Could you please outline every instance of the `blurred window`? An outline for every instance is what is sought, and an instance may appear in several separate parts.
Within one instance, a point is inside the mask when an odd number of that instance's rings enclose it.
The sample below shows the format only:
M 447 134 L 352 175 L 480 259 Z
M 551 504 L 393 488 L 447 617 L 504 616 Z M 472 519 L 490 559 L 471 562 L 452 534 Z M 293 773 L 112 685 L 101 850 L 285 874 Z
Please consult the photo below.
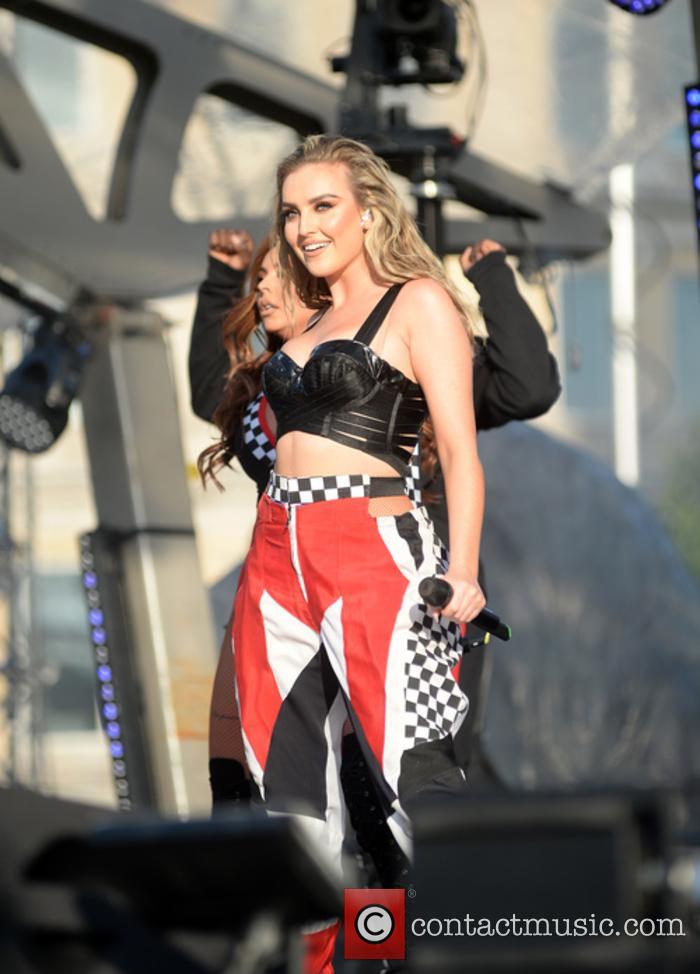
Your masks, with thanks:
M 674 373 L 679 404 L 684 413 L 700 417 L 700 286 L 696 277 L 681 277 L 674 282 Z
M 79 576 L 70 574 L 38 574 L 35 578 L 35 594 L 38 658 L 42 663 L 48 678 L 45 693 L 46 731 L 66 731 L 91 730 L 97 727 L 95 684 L 95 669 L 92 654 L 85 599 Z
M 566 351 L 563 364 L 564 382 L 564 400 L 568 408 L 575 411 L 603 414 L 610 411 L 612 403 L 611 342 L 608 275 L 602 271 L 582 271 L 577 268 L 566 273 L 563 282 L 563 309 L 562 322 Z
M 184 221 L 220 220 L 243 216 L 267 216 L 272 214 L 276 167 L 279 161 L 297 146 L 300 138 L 293 129 L 250 112 L 217 95 L 206 93 L 197 99 L 184 133 L 172 195 L 173 211 Z
M 136 88 L 136 73 L 127 59 L 93 45 L 18 16 L 2 22 L 4 49 L 9 51 L 16 72 L 53 142 L 89 213 L 96 219 L 105 219 L 111 178 L 122 129 Z

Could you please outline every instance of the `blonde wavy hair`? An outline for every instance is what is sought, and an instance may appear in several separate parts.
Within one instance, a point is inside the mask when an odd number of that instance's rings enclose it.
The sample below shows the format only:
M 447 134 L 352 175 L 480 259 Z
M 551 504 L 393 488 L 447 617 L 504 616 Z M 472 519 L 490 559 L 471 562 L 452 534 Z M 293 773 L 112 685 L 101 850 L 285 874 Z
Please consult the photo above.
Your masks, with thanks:
M 423 240 L 413 219 L 391 183 L 389 166 L 364 144 L 353 139 L 323 135 L 311 135 L 278 165 L 275 211 L 275 228 L 279 243 L 279 262 L 283 279 L 297 290 L 303 302 L 309 307 L 322 308 L 330 302 L 330 294 L 324 279 L 313 277 L 285 240 L 282 200 L 283 185 L 288 176 L 303 165 L 314 163 L 339 163 L 346 167 L 355 198 L 360 208 L 370 210 L 372 218 L 364 237 L 364 245 L 371 270 L 378 279 L 389 284 L 420 278 L 430 278 L 438 282 L 449 294 L 463 322 L 470 339 L 475 338 L 472 315 L 460 291 L 448 277 L 440 261 Z

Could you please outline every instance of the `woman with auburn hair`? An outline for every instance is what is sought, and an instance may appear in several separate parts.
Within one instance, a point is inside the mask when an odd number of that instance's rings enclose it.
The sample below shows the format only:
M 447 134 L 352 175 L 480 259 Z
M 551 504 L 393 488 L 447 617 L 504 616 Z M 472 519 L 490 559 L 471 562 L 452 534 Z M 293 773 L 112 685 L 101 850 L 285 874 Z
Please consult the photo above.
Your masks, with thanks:
M 260 425 L 269 435 L 268 442 L 274 443 L 275 418 L 261 390 L 261 376 L 264 365 L 285 341 L 304 328 L 313 314 L 313 310 L 302 303 L 293 288 L 283 289 L 280 278 L 277 249 L 265 238 L 251 261 L 247 273 L 249 293 L 231 307 L 223 322 L 223 343 L 229 357 L 229 367 L 223 393 L 214 410 L 211 418 L 221 431 L 221 438 L 201 454 L 198 461 L 198 467 L 203 480 L 211 479 L 218 484 L 217 473 L 236 456 L 244 470 L 258 484 L 259 494 L 267 481 L 269 466 L 258 452 L 245 449 L 251 438 L 245 434 L 252 424 L 251 416 L 258 412 L 253 424 Z M 240 241 L 231 258 L 241 265 L 248 262 L 252 245 L 249 235 L 243 231 L 234 231 Z M 251 340 L 255 333 L 258 339 L 259 351 L 255 352 Z M 197 350 L 197 343 L 193 335 L 191 355 Z M 262 461 L 255 465 L 251 460 Z
M 464 775 L 454 761 L 453 736 L 469 706 L 451 673 L 460 655 L 460 626 L 478 614 L 485 601 L 477 580 L 479 539 L 483 509 L 483 478 L 476 447 L 472 384 L 472 332 L 467 310 L 391 185 L 386 165 L 360 142 L 317 135 L 306 140 L 278 169 L 277 222 L 281 271 L 306 305 L 320 310 L 305 331 L 286 342 L 264 365 L 261 384 L 277 421 L 276 464 L 260 503 L 251 549 L 244 565 L 234 605 L 232 637 L 236 663 L 236 685 L 248 765 L 269 811 L 302 811 L 306 821 L 339 867 L 345 813 L 339 777 L 343 724 L 350 719 L 376 783 L 390 828 L 404 851 L 410 851 L 409 808 L 417 795 L 465 791 Z M 404 483 L 409 461 L 428 415 L 444 479 L 449 515 L 450 563 L 444 567 L 429 517 L 408 498 Z M 427 608 L 417 592 L 420 579 L 442 574 L 452 586 L 453 597 L 441 612 Z M 330 971 L 336 926 L 309 935 L 309 970 Z
M 199 456 L 198 465 L 203 481 L 212 480 L 219 485 L 217 474 L 236 457 L 245 473 L 256 482 L 259 495 L 265 487 L 275 455 L 275 418 L 261 390 L 261 369 L 283 342 L 305 327 L 313 312 L 299 301 L 291 288 L 285 295 L 281 286 L 276 249 L 266 238 L 251 259 L 252 241 L 247 231 L 222 229 L 211 235 L 209 248 L 210 264 L 208 279 L 200 289 L 198 307 L 192 334 L 189 359 L 194 411 L 217 424 L 222 436 Z M 232 654 L 229 623 L 222 643 L 212 691 L 209 733 L 209 769 L 214 807 L 250 799 L 251 791 L 234 691 L 235 660 Z M 202 375 L 201 364 L 207 360 L 214 332 L 217 347 L 223 337 L 228 367 L 223 386 L 209 375 Z M 255 352 L 250 341 L 256 335 L 258 348 Z M 248 293 L 242 297 L 243 284 L 247 283 Z M 225 265 L 231 273 L 222 272 Z

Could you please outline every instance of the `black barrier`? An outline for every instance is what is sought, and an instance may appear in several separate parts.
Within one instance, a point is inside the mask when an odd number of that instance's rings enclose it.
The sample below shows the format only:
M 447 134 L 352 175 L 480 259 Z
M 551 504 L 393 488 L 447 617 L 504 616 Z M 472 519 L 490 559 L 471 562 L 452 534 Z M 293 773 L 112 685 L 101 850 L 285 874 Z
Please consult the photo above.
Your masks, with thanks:
M 188 822 L 124 815 L 47 798 L 21 789 L 0 790 L 2 877 L 0 881 L 0 971 L 4 974 L 156 974 L 217 974 L 224 971 L 247 974 L 280 962 L 290 974 L 301 970 L 301 925 L 342 914 L 342 892 L 338 878 L 296 819 L 251 814 Z

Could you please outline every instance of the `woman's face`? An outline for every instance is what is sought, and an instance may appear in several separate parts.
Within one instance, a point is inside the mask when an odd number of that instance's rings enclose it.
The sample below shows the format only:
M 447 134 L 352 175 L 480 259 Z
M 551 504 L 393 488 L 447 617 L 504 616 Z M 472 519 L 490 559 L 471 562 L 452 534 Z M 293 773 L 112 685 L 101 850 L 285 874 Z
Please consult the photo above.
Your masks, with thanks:
M 267 333 L 279 335 L 285 341 L 306 324 L 313 313 L 312 309 L 307 308 L 298 298 L 296 291 L 292 290 L 293 302 L 294 320 L 290 319 L 288 304 L 286 306 L 279 274 L 276 250 L 270 250 L 262 261 L 255 287 L 257 312 Z
M 341 163 L 307 163 L 294 171 L 285 179 L 282 189 L 282 213 L 285 239 L 312 275 L 325 278 L 330 284 L 357 261 L 365 261 L 361 221 L 361 209 L 354 195 L 346 167 Z

